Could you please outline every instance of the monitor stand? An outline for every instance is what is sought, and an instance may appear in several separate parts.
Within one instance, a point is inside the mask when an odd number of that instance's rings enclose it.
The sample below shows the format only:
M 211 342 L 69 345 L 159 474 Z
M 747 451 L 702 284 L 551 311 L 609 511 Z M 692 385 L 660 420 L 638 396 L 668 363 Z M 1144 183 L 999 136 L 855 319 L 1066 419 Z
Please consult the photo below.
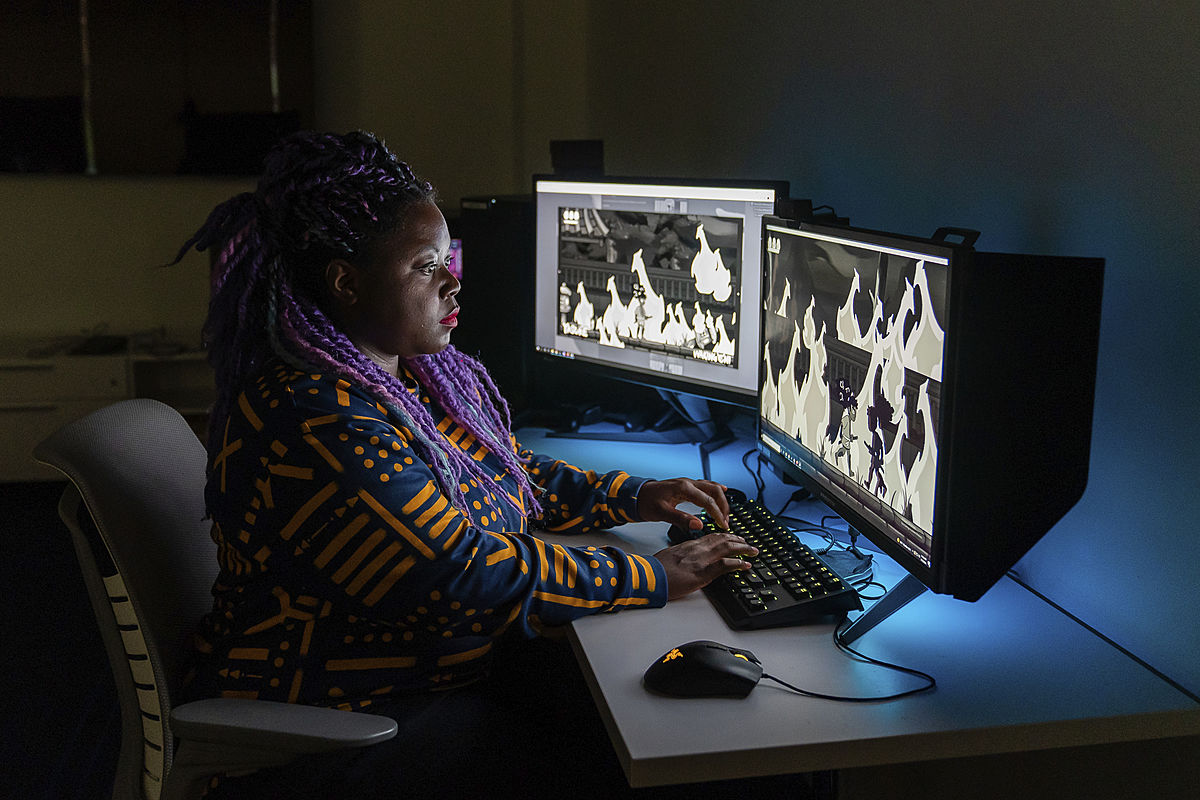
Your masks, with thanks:
M 716 418 L 708 400 L 685 393 L 659 388 L 654 389 L 670 409 L 644 430 L 630 430 L 599 432 L 565 431 L 548 433 L 546 438 L 564 438 L 671 444 L 694 443 L 699 445 L 703 477 L 711 480 L 710 457 L 712 452 L 733 441 L 734 436 L 727 423 Z M 677 418 L 681 418 L 684 424 L 680 425 Z
M 907 572 L 904 577 L 840 633 L 839 640 L 844 644 L 850 644 L 927 590 L 926 586 L 919 580 Z

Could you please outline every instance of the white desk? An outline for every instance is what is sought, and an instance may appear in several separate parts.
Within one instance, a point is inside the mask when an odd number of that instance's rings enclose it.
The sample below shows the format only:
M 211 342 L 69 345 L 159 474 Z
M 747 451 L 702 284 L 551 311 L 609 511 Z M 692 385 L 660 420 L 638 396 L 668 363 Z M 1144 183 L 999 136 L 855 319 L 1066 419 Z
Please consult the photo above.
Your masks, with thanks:
M 825 693 L 855 695 L 885 694 L 916 684 L 916 679 L 852 660 L 834 648 L 829 624 L 743 633 L 729 629 L 700 592 L 658 610 L 633 610 L 581 619 L 571 626 L 570 637 L 632 787 L 844 768 L 1200 734 L 1200 706 L 1160 678 L 1006 577 L 975 604 L 925 593 L 854 644 L 867 655 L 928 672 L 939 681 L 936 690 L 891 702 L 843 703 L 798 696 L 765 679 L 746 699 L 678 699 L 651 695 L 640 684 L 645 667 L 675 645 L 696 639 L 711 639 L 752 650 L 769 673 L 803 688 Z M 665 524 L 628 525 L 604 535 L 548 538 L 570 544 L 614 544 L 636 552 L 653 553 L 666 545 Z M 887 558 L 876 557 L 877 571 L 889 586 L 901 573 Z

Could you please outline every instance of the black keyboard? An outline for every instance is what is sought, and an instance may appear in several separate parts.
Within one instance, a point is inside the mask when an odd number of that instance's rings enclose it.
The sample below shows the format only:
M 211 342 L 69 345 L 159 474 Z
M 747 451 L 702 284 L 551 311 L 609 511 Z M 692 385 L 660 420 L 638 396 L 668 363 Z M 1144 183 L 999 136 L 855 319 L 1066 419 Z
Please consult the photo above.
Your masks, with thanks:
M 732 490 L 726 494 L 731 506 L 729 532 L 739 535 L 759 550 L 759 555 L 749 559 L 752 569 L 725 574 L 711 582 L 703 591 L 729 625 L 736 629 L 756 629 L 828 621 L 862 607 L 858 593 L 818 555 L 805 545 L 763 505 Z M 705 528 L 695 531 L 671 527 L 668 537 L 673 544 L 721 530 L 703 513 L 699 513 Z

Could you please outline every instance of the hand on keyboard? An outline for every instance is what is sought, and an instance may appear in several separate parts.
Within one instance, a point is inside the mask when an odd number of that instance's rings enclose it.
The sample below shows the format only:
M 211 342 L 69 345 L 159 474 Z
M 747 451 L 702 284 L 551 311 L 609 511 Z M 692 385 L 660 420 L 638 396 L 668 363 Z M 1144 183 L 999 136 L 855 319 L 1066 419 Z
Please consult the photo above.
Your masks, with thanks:
M 726 499 L 726 487 L 713 481 L 681 478 L 657 481 L 649 481 L 642 485 L 638 493 L 638 512 L 642 520 L 666 522 L 684 529 L 701 530 L 705 522 L 698 517 L 678 508 L 681 503 L 691 503 L 701 508 L 708 519 L 713 521 L 720 528 L 728 530 L 729 503 Z
M 730 491 L 730 531 L 762 551 L 752 564 L 716 577 L 704 586 L 705 594 L 731 627 L 738 629 L 772 627 L 820 621 L 838 617 L 849 611 L 863 608 L 857 592 L 851 587 L 815 553 L 803 544 L 763 506 L 738 492 Z M 700 530 L 672 526 L 667 536 L 671 542 L 703 541 L 717 529 L 709 522 Z
M 669 600 L 677 599 L 702 588 L 726 573 L 750 569 L 750 563 L 744 559 L 758 554 L 758 550 L 747 543 L 742 537 L 727 533 L 712 533 L 694 539 L 690 539 L 656 553 L 655 557 L 662 563 L 667 575 Z

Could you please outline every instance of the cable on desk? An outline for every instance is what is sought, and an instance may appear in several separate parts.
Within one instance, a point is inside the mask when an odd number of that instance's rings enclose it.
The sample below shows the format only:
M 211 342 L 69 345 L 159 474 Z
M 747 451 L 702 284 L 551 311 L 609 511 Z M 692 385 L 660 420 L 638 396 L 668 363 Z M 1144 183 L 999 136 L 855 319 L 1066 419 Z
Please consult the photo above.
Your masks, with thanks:
M 853 572 L 840 575 L 844 580 L 859 592 L 861 598 L 869 601 L 879 599 L 882 595 L 866 595 L 862 593 L 864 589 L 874 586 L 886 592 L 886 587 L 873 580 L 873 556 L 869 553 L 864 553 L 854 546 L 841 543 L 834 535 L 834 531 L 824 524 L 828 519 L 841 519 L 827 514 L 819 524 L 801 518 L 786 516 L 781 514 L 775 516 L 794 532 L 805 532 L 820 536 L 826 543 L 825 547 L 813 551 L 819 555 L 826 555 L 835 548 L 842 551 L 851 553 L 857 557 L 859 565 Z
M 761 503 L 762 502 L 765 489 L 765 482 L 761 474 L 761 468 L 762 460 L 756 449 L 752 449 L 745 452 L 741 458 L 742 463 L 744 467 L 750 475 L 755 485 L 756 491 L 756 500 Z M 752 469 L 747 463 L 747 458 L 752 454 L 757 455 L 756 468 Z
M 844 622 L 836 627 L 833 634 L 834 643 L 836 647 L 856 660 L 920 678 L 925 683 L 917 687 L 886 695 L 858 697 L 825 694 L 800 688 L 764 672 L 762 678 L 771 680 L 801 695 L 840 702 L 877 702 L 893 700 L 932 690 L 936 687 L 936 681 L 931 675 L 916 669 L 900 666 L 864 655 L 843 642 L 841 636 L 846 623 Z
M 929 681 L 926 685 L 896 693 L 887 695 L 864 697 L 856 697 L 831 695 L 810 691 L 797 687 L 765 672 L 761 677 L 775 682 L 796 693 L 810 697 L 840 702 L 880 702 L 898 699 L 930 690 L 936 685 L 933 678 L 927 675 L 922 676 Z
M 887 590 L 885 586 L 881 583 L 872 579 L 859 583 L 852 583 L 862 600 L 869 601 L 875 601 L 881 599 L 885 595 Z M 881 593 L 874 595 L 867 595 L 862 592 L 869 587 L 877 587 Z
M 844 621 L 835 627 L 833 634 L 833 640 L 836 647 L 851 657 L 862 662 L 917 677 L 924 681 L 923 685 L 910 689 L 887 695 L 864 697 L 829 695 L 799 688 L 764 672 L 762 677 L 773 681 L 793 691 L 805 696 L 842 702 L 877 702 L 897 699 L 932 690 L 936 687 L 936 680 L 930 675 L 919 670 L 889 663 L 860 653 L 842 641 L 841 637 L 848 621 Z
M 792 492 L 788 499 L 776 514 L 774 515 L 778 517 L 782 517 L 788 506 L 795 502 L 803 502 L 813 498 L 812 493 L 807 489 L 802 487 Z
M 1195 702 L 1200 703 L 1200 696 L 1132 652 L 1031 586 L 1014 570 L 1008 570 L 1006 576 L 1038 598 L 1102 640 Z

